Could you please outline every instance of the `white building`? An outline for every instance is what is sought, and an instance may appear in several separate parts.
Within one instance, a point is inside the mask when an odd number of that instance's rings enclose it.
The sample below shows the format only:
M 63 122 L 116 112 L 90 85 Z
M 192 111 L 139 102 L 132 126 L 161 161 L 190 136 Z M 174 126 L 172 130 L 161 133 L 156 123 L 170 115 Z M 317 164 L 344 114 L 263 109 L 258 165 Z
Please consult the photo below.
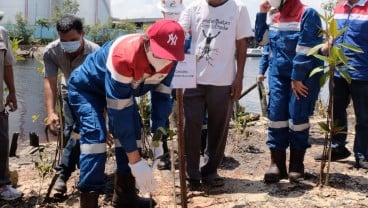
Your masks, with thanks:
M 5 14 L 1 23 L 4 24 L 11 23 L 15 24 L 15 17 L 18 12 L 21 12 L 27 20 L 29 25 L 34 25 L 37 20 L 42 18 L 51 19 L 53 12 L 54 8 L 56 5 L 60 7 L 62 4 L 62 0 L 0 0 L 0 8 Z M 94 24 L 99 23 L 105 23 L 111 16 L 111 7 L 110 0 L 76 0 L 79 4 L 79 11 L 76 15 L 84 19 L 86 25 Z

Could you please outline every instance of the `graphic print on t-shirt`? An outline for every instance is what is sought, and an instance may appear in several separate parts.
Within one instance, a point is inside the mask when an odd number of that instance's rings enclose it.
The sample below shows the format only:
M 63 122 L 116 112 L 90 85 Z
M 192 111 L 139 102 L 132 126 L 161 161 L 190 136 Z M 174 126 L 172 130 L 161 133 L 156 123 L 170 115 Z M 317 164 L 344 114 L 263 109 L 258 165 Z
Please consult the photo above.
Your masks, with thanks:
M 212 62 L 217 54 L 219 54 L 219 48 L 215 48 L 213 45 L 219 45 L 217 44 L 212 44 L 212 46 L 211 47 L 211 43 L 216 42 L 216 40 L 220 34 L 228 30 L 230 25 L 230 21 L 218 19 L 214 19 L 210 18 L 208 19 L 204 19 L 201 24 L 203 39 L 202 44 L 200 44 L 197 49 L 198 51 L 197 55 L 198 54 L 199 55 L 198 60 L 200 60 L 204 57 L 208 64 L 212 66 Z
M 200 57 L 199 55 L 199 60 L 205 57 L 207 62 L 211 65 L 212 65 L 211 62 L 212 58 L 210 56 L 210 52 L 215 51 L 213 52 L 217 52 L 217 49 L 211 49 L 210 45 L 211 41 L 217 37 L 220 33 L 220 31 L 214 36 L 210 33 L 209 32 L 207 36 L 204 30 L 202 30 L 202 33 L 204 36 L 206 38 L 204 47 L 199 47 L 199 48 L 201 52 Z

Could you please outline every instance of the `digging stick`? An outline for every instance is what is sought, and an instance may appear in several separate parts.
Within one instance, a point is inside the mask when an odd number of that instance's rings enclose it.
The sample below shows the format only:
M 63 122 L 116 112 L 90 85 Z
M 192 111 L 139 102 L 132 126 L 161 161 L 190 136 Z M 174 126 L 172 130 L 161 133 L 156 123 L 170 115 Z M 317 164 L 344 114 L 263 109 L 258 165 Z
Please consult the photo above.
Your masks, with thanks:
M 252 90 L 257 86 L 257 83 L 255 83 L 252 85 L 244 91 L 242 92 L 240 98 L 238 99 L 240 99 L 250 92 Z

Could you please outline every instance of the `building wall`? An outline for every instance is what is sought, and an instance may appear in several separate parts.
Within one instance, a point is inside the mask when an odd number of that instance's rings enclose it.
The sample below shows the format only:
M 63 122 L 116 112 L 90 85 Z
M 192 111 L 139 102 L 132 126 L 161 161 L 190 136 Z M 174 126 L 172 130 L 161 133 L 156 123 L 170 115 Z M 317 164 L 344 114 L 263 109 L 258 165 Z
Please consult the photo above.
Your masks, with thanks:
M 15 23 L 15 17 L 16 13 L 21 12 L 28 21 L 28 24 L 34 25 L 37 20 L 43 18 L 50 19 L 55 5 L 61 5 L 62 0 L 0 0 L 0 8 L 5 14 L 1 24 Z M 79 11 L 77 15 L 85 19 L 85 23 L 88 24 L 104 23 L 108 21 L 109 17 L 111 16 L 110 7 L 110 0 L 77 0 L 79 4 Z
M 77 15 L 85 19 L 85 23 L 88 24 L 106 23 L 110 17 L 111 16 L 110 7 L 110 0 L 78 0 L 79 5 L 80 3 L 79 9 L 79 13 L 78 11 Z

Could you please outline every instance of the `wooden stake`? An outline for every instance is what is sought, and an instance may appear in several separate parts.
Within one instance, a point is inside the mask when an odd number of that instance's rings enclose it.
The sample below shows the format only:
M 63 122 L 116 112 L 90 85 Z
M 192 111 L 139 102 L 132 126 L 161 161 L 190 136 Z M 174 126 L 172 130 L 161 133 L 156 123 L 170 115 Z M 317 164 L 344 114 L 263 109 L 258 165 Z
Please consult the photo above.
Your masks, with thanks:
M 184 118 L 183 97 L 183 89 L 177 89 L 176 91 L 177 107 L 177 114 L 178 118 L 177 119 L 178 123 L 177 127 L 178 135 L 178 144 L 179 164 L 179 170 L 181 198 L 181 204 L 182 208 L 187 208 L 187 194 L 186 185 L 185 164 L 185 153 L 184 132 Z
M 258 87 L 258 91 L 260 99 L 260 102 L 262 114 L 263 117 L 267 117 L 268 116 L 267 107 L 267 98 L 265 92 L 265 88 L 263 82 L 257 82 Z

